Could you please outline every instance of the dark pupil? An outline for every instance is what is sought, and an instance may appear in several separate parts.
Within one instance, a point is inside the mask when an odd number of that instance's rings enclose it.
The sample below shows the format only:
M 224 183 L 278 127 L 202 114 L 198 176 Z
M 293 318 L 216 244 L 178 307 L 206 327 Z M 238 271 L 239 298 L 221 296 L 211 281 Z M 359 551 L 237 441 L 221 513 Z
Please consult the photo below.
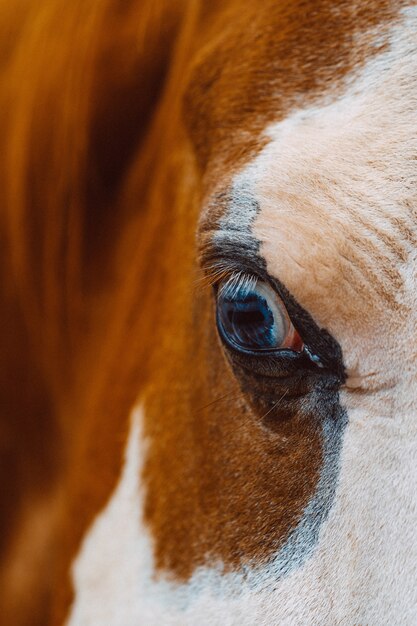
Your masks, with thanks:
M 248 293 L 239 298 L 239 294 L 233 299 L 226 297 L 220 298 L 219 307 L 220 307 L 219 314 L 223 330 L 230 339 L 239 346 L 249 349 L 266 349 L 275 347 L 277 342 L 274 317 L 265 298 L 255 293 Z

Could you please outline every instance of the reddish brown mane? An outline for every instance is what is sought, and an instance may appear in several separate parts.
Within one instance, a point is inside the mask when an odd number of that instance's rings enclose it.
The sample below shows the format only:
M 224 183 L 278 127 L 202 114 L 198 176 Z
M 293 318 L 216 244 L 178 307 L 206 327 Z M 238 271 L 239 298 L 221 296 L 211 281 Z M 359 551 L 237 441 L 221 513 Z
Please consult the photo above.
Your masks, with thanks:
M 0 218 L 2 284 L 1 333 L 2 462 L 1 483 L 1 525 L 3 572 L 1 614 L 13 623 L 46 623 L 38 602 L 43 599 L 37 584 L 44 585 L 47 570 L 52 579 L 56 575 L 51 545 L 52 522 L 44 513 L 41 526 L 47 527 L 39 549 L 47 553 L 24 559 L 14 577 L 9 566 L 20 552 L 38 541 L 35 523 L 30 521 L 30 511 L 53 491 L 59 474 L 65 470 L 69 447 L 82 445 L 84 429 L 93 428 L 91 415 L 98 411 L 103 424 L 111 424 L 100 411 L 101 389 L 112 373 L 92 363 L 112 361 L 111 353 L 119 351 L 133 296 L 141 297 L 137 286 L 144 282 L 149 254 L 135 256 L 134 277 L 125 272 L 135 249 L 152 250 L 152 230 L 158 229 L 160 217 L 145 215 L 146 182 L 156 157 L 154 148 L 147 149 L 145 161 L 141 156 L 143 143 L 156 146 L 155 140 L 147 136 L 168 71 L 175 33 L 182 19 L 182 2 L 151 2 L 44 2 L 41 9 L 38 3 L 22 2 L 1 8 L 1 64 L 2 139 L 1 164 L 2 212 Z M 97 498 L 86 518 L 108 494 L 113 475 L 99 479 Z M 119 447 L 111 446 L 117 467 L 123 442 L 116 436 Z M 114 402 L 123 415 L 123 407 L 114 388 Z M 32 588 L 33 606 L 27 601 L 27 587 Z M 21 622 L 16 608 L 22 607 Z M 79 533 L 84 528 L 81 514 Z

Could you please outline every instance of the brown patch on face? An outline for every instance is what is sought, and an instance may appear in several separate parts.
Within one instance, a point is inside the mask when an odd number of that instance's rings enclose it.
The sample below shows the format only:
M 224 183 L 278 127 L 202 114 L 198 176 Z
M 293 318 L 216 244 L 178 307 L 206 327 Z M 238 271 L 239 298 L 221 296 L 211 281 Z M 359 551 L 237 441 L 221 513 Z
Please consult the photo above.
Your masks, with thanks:
M 209 183 L 231 168 L 236 169 L 263 146 L 260 136 L 268 123 L 278 121 L 287 115 L 290 109 L 309 105 L 318 96 L 326 93 L 336 95 L 346 77 L 383 49 L 384 34 L 391 27 L 404 3 L 385 0 L 374 0 L 367 2 L 325 0 L 280 2 L 269 0 L 261 3 L 228 2 L 205 15 L 198 39 L 200 44 L 193 60 L 194 68 L 185 101 L 185 119 L 203 170 L 209 163 L 212 170 Z
M 150 439 L 149 453 L 143 475 L 147 491 L 145 518 L 154 539 L 156 567 L 168 571 L 178 579 L 185 580 L 201 565 L 212 566 L 221 560 L 226 570 L 237 569 L 245 564 L 261 565 L 277 551 L 296 524 L 316 487 L 322 460 L 321 431 L 317 422 L 303 411 L 272 419 L 274 432 L 268 423 L 269 407 L 262 406 L 262 401 L 249 404 L 227 362 L 216 334 L 211 293 L 206 290 L 198 297 L 170 294 L 171 303 L 164 323 L 169 323 L 178 330 L 158 352 L 154 362 L 155 380 L 148 394 L 145 409 L 145 433 Z

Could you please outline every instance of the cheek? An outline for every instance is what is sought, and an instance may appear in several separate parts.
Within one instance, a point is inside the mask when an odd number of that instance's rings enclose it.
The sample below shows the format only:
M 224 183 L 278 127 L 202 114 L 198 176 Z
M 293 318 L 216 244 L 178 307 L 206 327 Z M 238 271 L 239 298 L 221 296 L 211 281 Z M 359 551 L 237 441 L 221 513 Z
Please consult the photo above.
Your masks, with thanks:
M 309 548 L 315 544 L 323 515 L 327 514 L 328 505 L 318 506 L 319 513 L 308 508 L 316 500 L 324 466 L 328 468 L 327 427 L 333 418 L 334 408 L 327 409 L 317 401 L 307 408 L 305 400 L 297 405 L 285 397 L 289 385 L 279 388 L 270 382 L 256 383 L 229 366 L 217 337 L 211 292 L 195 303 L 195 318 L 200 322 L 190 339 L 187 353 L 165 350 L 160 356 L 159 380 L 146 397 L 145 435 L 149 444 L 144 472 L 146 498 L 144 513 L 147 526 L 152 534 L 156 568 L 185 583 L 199 567 L 213 568 L 220 562 L 225 572 L 245 572 L 255 580 L 257 569 L 272 561 L 283 569 L 293 566 L 307 556 Z M 294 539 L 296 528 L 303 528 L 302 536 L 309 538 L 308 545 Z M 334 485 L 334 467 L 326 480 L 326 485 Z M 322 502 L 332 503 L 329 493 Z

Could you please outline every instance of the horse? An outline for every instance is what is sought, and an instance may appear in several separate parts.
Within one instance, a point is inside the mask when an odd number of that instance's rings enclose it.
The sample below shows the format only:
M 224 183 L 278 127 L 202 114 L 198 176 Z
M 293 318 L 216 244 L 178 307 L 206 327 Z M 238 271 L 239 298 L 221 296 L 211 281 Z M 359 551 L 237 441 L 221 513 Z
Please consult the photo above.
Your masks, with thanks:
M 1 281 L 1 370 L 2 426 L 0 611 L 5 624 L 90 626 L 217 625 L 415 625 L 417 621 L 417 345 L 417 139 L 417 6 L 407 0 L 222 0 L 39 0 L 1 4 Z

